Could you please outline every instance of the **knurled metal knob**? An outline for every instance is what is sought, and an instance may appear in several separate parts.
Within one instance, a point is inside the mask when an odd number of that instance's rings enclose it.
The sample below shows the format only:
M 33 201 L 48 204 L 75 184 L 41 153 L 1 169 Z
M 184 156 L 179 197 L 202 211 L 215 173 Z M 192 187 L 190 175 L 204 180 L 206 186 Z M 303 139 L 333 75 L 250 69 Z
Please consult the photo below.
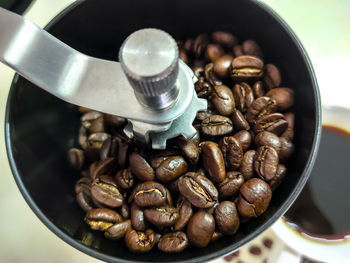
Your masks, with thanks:
M 179 92 L 178 88 L 175 84 L 178 76 L 179 67 L 178 54 L 178 48 L 174 39 L 168 33 L 157 29 L 149 28 L 137 31 L 131 34 L 124 42 L 119 52 L 119 58 L 122 68 L 135 92 L 136 97 L 142 105 L 155 110 L 161 110 L 171 106 L 176 99 Z

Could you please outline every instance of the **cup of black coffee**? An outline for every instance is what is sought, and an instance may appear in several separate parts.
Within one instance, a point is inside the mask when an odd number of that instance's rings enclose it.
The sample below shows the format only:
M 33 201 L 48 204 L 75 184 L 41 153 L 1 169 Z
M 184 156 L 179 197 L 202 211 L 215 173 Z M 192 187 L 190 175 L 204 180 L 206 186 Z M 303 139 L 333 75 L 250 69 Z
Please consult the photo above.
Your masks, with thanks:
M 196 116 L 202 138 L 200 147 L 195 139 L 191 143 L 180 139 L 174 142 L 179 152 L 152 158 L 146 154 L 148 149 L 123 137 L 113 136 L 101 131 L 106 123 L 118 130 L 126 120 L 100 115 L 95 112 L 82 117 L 76 108 L 47 94 L 19 76 L 15 77 L 8 101 L 6 135 L 9 157 L 15 178 L 27 201 L 34 211 L 53 232 L 73 246 L 93 256 L 109 262 L 204 262 L 234 251 L 269 227 L 284 213 L 300 192 L 309 176 L 318 146 L 320 127 L 320 103 L 316 80 L 305 52 L 295 36 L 282 20 L 270 9 L 258 2 L 245 0 L 233 1 L 176 1 L 166 2 L 158 0 L 118 2 L 107 0 L 76 2 L 51 22 L 46 29 L 67 44 L 88 55 L 114 60 L 122 41 L 131 33 L 140 28 L 153 27 L 162 29 L 183 42 L 178 47 L 191 52 L 191 59 L 199 57 L 197 66 L 205 66 L 202 73 L 192 69 L 200 78 L 195 88 L 198 96 L 209 97 L 213 108 Z M 98 160 L 78 174 L 66 160 L 68 150 L 70 163 L 78 170 L 83 166 L 82 156 Z M 277 175 L 284 176 L 285 167 L 288 171 L 283 181 L 273 181 Z M 87 138 L 80 127 L 81 120 L 89 131 Z M 73 149 L 84 144 L 88 151 L 82 155 L 82 150 Z M 221 79 L 229 79 L 230 86 L 220 83 Z M 220 52 L 218 41 L 225 54 L 216 58 Z M 296 132 L 288 128 L 293 121 Z M 186 63 L 186 56 L 180 52 L 180 56 Z M 171 196 L 182 196 L 175 200 Z M 219 63 L 207 63 L 215 60 Z

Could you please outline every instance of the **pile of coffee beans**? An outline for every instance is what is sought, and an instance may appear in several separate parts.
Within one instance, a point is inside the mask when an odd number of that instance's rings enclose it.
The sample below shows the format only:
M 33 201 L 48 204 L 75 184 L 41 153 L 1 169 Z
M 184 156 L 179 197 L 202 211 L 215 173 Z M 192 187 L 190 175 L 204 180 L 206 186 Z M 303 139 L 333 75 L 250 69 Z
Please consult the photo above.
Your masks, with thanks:
M 255 41 L 247 40 L 239 44 L 235 36 L 226 32 L 215 32 L 210 35 L 202 34 L 193 39 L 178 42 L 180 58 L 190 66 L 198 79 L 195 88 L 198 96 L 208 100 L 208 109 L 198 113 L 193 124 L 198 133 L 190 141 L 181 136 L 168 141 L 167 150 L 153 150 L 148 146 L 124 136 L 123 129 L 127 122 L 123 118 L 81 108 L 81 127 L 79 133 L 79 143 L 81 148 L 74 148 L 69 151 L 68 158 L 72 167 L 81 171 L 81 177 L 77 182 L 75 188 L 77 203 L 86 212 L 85 221 L 94 230 L 103 231 L 106 238 L 113 240 L 124 238 L 127 247 L 134 252 L 148 252 L 156 245 L 160 251 L 172 253 L 182 251 L 188 246 L 204 247 L 225 235 L 234 235 L 240 225 L 261 215 L 267 210 L 274 191 L 286 174 L 286 162 L 293 152 L 294 114 L 287 111 L 294 103 L 294 93 L 292 89 L 281 87 L 281 77 L 278 67 L 272 64 L 265 64 L 262 51 Z

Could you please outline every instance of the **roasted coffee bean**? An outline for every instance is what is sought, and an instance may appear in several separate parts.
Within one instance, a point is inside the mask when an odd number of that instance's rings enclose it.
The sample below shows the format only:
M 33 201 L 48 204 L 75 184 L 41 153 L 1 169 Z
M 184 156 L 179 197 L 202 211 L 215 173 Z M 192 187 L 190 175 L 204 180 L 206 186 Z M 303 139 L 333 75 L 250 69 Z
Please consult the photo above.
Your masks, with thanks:
M 77 170 L 81 169 L 83 167 L 85 159 L 84 151 L 80 149 L 75 148 L 71 148 L 68 152 L 68 161 L 71 167 Z
M 98 132 L 100 133 L 92 133 L 87 139 L 87 145 L 86 152 L 90 158 L 91 159 L 98 159 L 100 154 L 100 149 L 101 149 L 104 142 L 106 140 L 111 137 L 109 134 L 105 133 L 101 132 L 103 133 Z
M 260 46 L 253 40 L 247 40 L 242 43 L 242 48 L 245 55 L 254 56 L 260 58 L 264 57 L 263 56 Z
M 83 187 L 82 186 L 81 191 L 77 192 L 76 196 L 76 200 L 79 206 L 86 212 L 94 208 L 94 205 L 91 198 L 90 187 L 85 185 L 85 187 Z
M 82 125 L 79 129 L 78 140 L 79 144 L 83 150 L 86 150 L 87 148 L 87 132 L 86 130 Z
M 104 141 L 100 151 L 100 160 L 102 160 L 102 161 L 107 159 L 107 158 L 111 156 L 112 144 L 112 138 L 110 137 Z
M 259 133 L 265 131 L 267 131 L 275 134 L 279 136 L 286 130 L 288 126 L 288 122 L 284 119 L 284 115 L 280 113 L 272 113 L 267 115 L 266 115 L 257 120 L 254 126 L 254 131 L 255 133 Z
M 217 202 L 218 198 L 218 192 L 212 182 L 207 178 L 198 173 L 190 172 L 179 178 L 178 183 L 178 187 L 181 194 L 190 202 L 195 206 L 199 208 L 208 208 L 213 206 Z
M 155 179 L 155 174 L 154 170 L 146 160 L 139 154 L 135 152 L 129 156 L 129 163 L 131 172 L 141 181 L 151 181 Z
M 271 179 L 268 183 L 271 189 L 271 191 L 273 191 L 280 185 L 286 174 L 287 170 L 286 166 L 282 164 L 279 164 L 277 170 L 275 177 Z
M 240 171 L 244 177 L 245 181 L 246 181 L 253 177 L 255 172 L 254 167 L 254 161 L 256 153 L 256 151 L 254 150 L 250 150 L 246 152 L 243 157 L 241 166 L 240 167 Z
M 251 56 L 241 56 L 234 58 L 232 61 L 232 67 L 231 76 L 233 80 L 238 81 L 252 81 L 262 77 L 264 64 L 259 58 Z
M 198 111 L 196 115 L 196 118 L 201 121 L 203 121 L 208 118 L 214 115 L 216 115 L 216 111 L 211 109 L 207 109 L 206 111 Z
M 286 130 L 282 133 L 280 137 L 286 138 L 287 140 L 292 141 L 293 141 L 294 135 L 295 117 L 294 113 L 289 112 L 284 114 L 284 117 L 288 124 L 288 126 Z
M 256 82 L 255 82 L 252 88 L 255 100 L 256 99 L 260 97 L 264 96 L 265 92 L 264 85 L 262 81 L 258 81 Z
M 147 227 L 147 225 L 145 219 L 144 212 L 134 201 L 131 205 L 130 209 L 130 213 L 131 223 L 133 228 L 138 231 L 144 231 Z
M 78 111 L 82 114 L 92 111 L 91 109 L 85 107 L 79 106 L 78 109 Z
M 242 82 L 241 83 L 235 84 L 233 88 L 233 94 L 235 102 L 237 109 L 241 111 L 242 113 L 247 111 L 251 104 L 254 100 L 254 97 L 253 92 L 251 88 L 248 83 Z
M 279 154 L 280 160 L 284 162 L 285 161 L 291 156 L 294 151 L 294 144 L 290 141 L 284 137 L 282 137 L 278 140 L 280 140 L 280 149 Z
M 117 158 L 119 166 L 121 166 L 123 169 L 126 166 L 129 148 L 129 144 L 126 142 L 125 142 L 118 138 L 117 140 L 116 138 L 116 143 L 118 146 Z
M 212 33 L 211 37 L 214 42 L 219 44 L 228 50 L 233 49 L 231 48 L 238 43 L 237 38 L 232 34 L 228 32 L 217 31 Z
M 243 184 L 244 182 L 244 178 L 241 172 L 237 171 L 229 171 L 231 172 L 227 172 L 225 180 L 219 185 L 219 192 L 220 198 L 224 199 L 224 200 L 232 197 L 236 195 Z
M 202 211 L 200 211 L 193 215 L 189 222 L 187 229 L 187 235 L 190 241 L 190 243 L 197 247 L 204 247 L 208 245 L 211 240 L 212 237 L 215 229 L 215 222 L 214 217 L 210 214 L 206 212 Z
M 125 237 L 125 241 L 126 245 L 130 251 L 140 253 L 142 253 L 150 251 L 154 246 L 156 242 L 156 236 L 153 230 L 149 229 L 148 229 L 144 232 L 136 232 L 135 230 L 131 230 L 126 233 Z
M 248 110 L 247 111 L 246 117 L 247 121 L 253 124 L 260 118 L 271 113 L 276 111 L 277 104 L 275 100 L 271 98 L 264 96 L 253 101 Z
M 159 151 L 155 154 L 151 156 L 150 161 L 150 165 L 151 163 L 152 168 L 157 169 L 163 161 L 167 159 L 167 157 L 174 156 L 174 155 L 178 155 L 178 151 L 174 149 L 169 149 L 171 150 L 163 150 Z
M 222 138 L 219 142 L 219 146 L 224 157 L 225 162 L 226 166 L 233 170 L 237 169 L 241 164 L 243 157 L 243 150 L 241 145 L 237 139 L 233 136 L 229 136 L 231 137 L 226 137 Z M 204 152 L 203 154 L 203 161 L 204 159 Z
M 184 42 L 183 47 L 184 51 L 188 54 L 193 54 L 193 41 L 194 43 L 193 39 L 189 39 Z
M 77 193 L 77 194 L 82 191 L 86 189 L 87 186 L 89 190 L 92 182 L 91 178 L 87 177 L 83 177 L 81 178 L 76 182 L 75 187 L 75 193 Z
M 156 176 L 159 181 L 163 182 L 167 182 L 172 181 L 176 179 L 187 171 L 188 166 L 187 163 L 182 156 L 169 156 L 163 161 L 161 163 L 157 169 L 156 170 Z
M 129 219 L 130 217 L 130 209 L 129 205 L 125 202 L 124 202 L 120 209 L 120 213 L 124 219 Z
M 175 224 L 175 223 L 179 217 L 179 213 L 177 212 L 176 208 L 168 206 L 161 206 L 163 207 L 149 208 L 144 210 L 144 213 L 146 220 L 156 226 L 163 227 L 169 227 Z
M 212 87 L 210 83 L 205 80 L 204 77 L 199 77 L 198 81 L 195 84 L 195 89 L 198 97 L 201 98 L 208 98 L 210 95 L 212 91 Z
M 266 64 L 265 68 L 264 79 L 266 86 L 268 90 L 279 87 L 281 84 L 281 77 L 279 69 L 273 64 Z
M 195 142 L 197 142 L 191 139 L 187 139 L 182 136 L 181 136 L 177 139 L 176 143 L 179 148 L 188 161 L 193 165 L 197 163 L 198 163 L 199 157 L 200 156 L 199 149 Z
M 223 84 L 222 80 L 214 73 L 214 64 L 212 63 L 210 63 L 206 65 L 204 69 L 204 74 L 206 81 L 208 81 L 212 86 L 221 85 Z
M 232 121 L 228 118 L 224 116 L 218 115 L 212 115 L 202 121 L 202 132 L 207 135 L 214 136 L 218 136 L 225 135 L 232 132 L 233 128 Z
M 198 79 L 203 78 L 203 80 L 205 80 L 204 77 L 204 67 L 198 66 L 195 66 L 191 67 L 191 68 L 194 74 Z
M 179 58 L 183 60 L 183 62 L 187 64 L 188 66 L 189 62 L 189 59 L 185 50 L 181 48 L 179 48 Z
M 234 98 L 232 92 L 227 86 L 223 85 L 218 85 L 220 86 L 214 86 L 213 90 L 211 94 L 211 99 L 215 107 L 219 114 L 225 116 L 229 116 L 233 112 L 235 105 L 235 103 Z
M 176 207 L 179 212 L 179 216 L 177 221 L 176 221 L 174 226 L 174 230 L 177 231 L 184 229 L 192 216 L 193 212 L 191 203 L 185 198 L 182 196 L 180 196 L 179 200 Z
M 167 196 L 166 204 L 171 207 L 173 207 L 173 200 L 171 195 L 171 191 L 170 193 L 169 189 L 166 189 L 166 198 Z
M 250 129 L 250 125 L 249 124 L 242 113 L 238 110 L 237 109 L 233 109 L 233 112 L 231 116 L 233 124 L 235 128 L 235 129 L 240 130 L 248 130 Z
M 129 168 L 127 169 L 119 170 L 116 175 L 115 178 L 116 181 L 119 187 L 125 190 L 131 189 L 135 184 L 135 180 L 133 175 L 130 169 Z
M 292 89 L 288 88 L 276 88 L 267 92 L 265 96 L 269 97 L 275 100 L 277 105 L 277 109 L 281 111 L 287 110 L 289 108 L 294 104 L 294 92 Z
M 276 150 L 273 147 L 264 145 L 258 148 L 257 153 L 255 156 L 254 162 L 254 166 L 255 170 L 260 178 L 265 179 L 263 180 L 268 181 L 272 179 L 276 176 L 277 169 L 279 161 L 278 154 Z
M 126 234 L 127 232 L 131 230 L 131 221 L 129 220 L 125 220 L 125 221 L 115 224 L 107 229 L 104 233 L 104 236 L 109 239 L 112 240 L 117 240 L 123 238 Z
M 158 249 L 164 252 L 169 253 L 175 253 L 183 251 L 187 246 L 188 244 L 188 240 L 187 235 L 183 232 L 178 232 L 168 233 L 162 236 L 159 241 L 158 244 Z
M 266 131 L 262 132 L 261 132 L 255 136 L 255 144 L 257 147 L 264 146 L 270 146 L 272 147 L 279 153 L 281 149 L 281 144 L 280 139 L 276 134 Z
M 166 188 L 162 185 L 156 182 L 152 181 L 147 181 L 137 186 L 134 191 L 134 196 L 133 198 L 135 202 L 138 206 L 143 207 L 160 206 L 165 204 L 167 200 L 166 194 L 167 194 Z
M 178 192 L 179 194 L 178 185 L 178 179 L 177 179 L 173 181 L 172 181 L 167 184 L 167 189 L 173 193 L 177 194 Z
M 233 53 L 235 57 L 243 56 L 244 54 L 243 49 L 241 45 L 235 45 L 233 48 Z
M 222 182 L 225 178 L 225 164 L 223 152 L 220 150 L 219 146 L 215 143 L 210 141 L 206 141 L 201 143 L 200 146 L 202 150 L 202 156 L 204 169 L 206 170 L 213 181 L 218 182 Z M 232 156 L 233 152 L 230 152 L 228 157 L 230 160 L 236 157 Z
M 85 128 L 91 133 L 93 133 L 104 132 L 105 130 L 103 114 L 99 112 L 95 111 L 91 111 L 86 113 L 81 117 L 81 122 L 84 127 Z
M 213 234 L 212 239 L 211 237 L 211 242 L 214 242 L 218 240 L 223 237 L 223 234 L 221 232 L 215 231 Z
M 123 127 L 127 124 L 127 120 L 124 118 L 114 115 L 108 114 L 104 114 L 104 119 L 107 124 L 112 127 L 118 128 Z
M 225 53 L 225 52 L 222 47 L 218 44 L 213 44 L 211 43 L 207 45 L 206 51 L 205 55 L 207 59 L 214 63 L 218 58 L 222 57 Z
M 201 57 L 204 52 L 205 51 L 207 46 L 209 42 L 209 38 L 207 34 L 200 34 L 194 39 L 193 46 L 193 51 L 195 55 L 197 58 Z
M 233 137 L 237 139 L 242 147 L 243 151 L 245 151 L 250 147 L 252 140 L 251 132 L 250 134 L 247 130 L 243 130 L 236 133 L 235 133 Z
M 217 77 L 221 78 L 219 79 L 224 79 L 229 77 L 230 75 L 230 71 L 232 60 L 235 58 L 231 55 L 229 53 L 218 58 L 214 63 L 213 67 L 213 71 Z
M 116 166 L 116 160 L 114 157 L 110 157 L 110 158 L 104 160 L 93 164 L 95 164 L 95 165 L 90 167 L 90 175 L 93 180 L 94 180 L 100 176 L 103 175 L 107 175 L 114 171 L 114 170 Z
M 88 211 L 85 218 L 85 221 L 90 225 L 91 229 L 96 230 L 104 231 L 106 230 L 113 225 L 122 221 L 122 217 L 116 212 L 110 209 L 104 208 L 97 208 Z
M 221 233 L 229 235 L 231 235 L 235 234 L 238 229 L 240 222 L 236 206 L 233 202 L 229 201 L 222 201 L 216 208 L 214 214 L 216 223 Z
M 269 206 L 272 194 L 271 190 L 268 184 L 262 180 L 258 178 L 252 178 L 242 185 L 240 189 L 240 193 L 238 201 L 238 206 L 237 206 L 239 214 L 244 217 L 249 218 L 257 217 L 264 213 Z
M 94 180 L 92 184 L 91 189 L 91 195 L 99 202 L 104 205 L 111 207 L 119 207 L 123 204 L 124 200 L 124 198 L 122 194 L 118 188 L 117 184 L 113 179 L 112 177 L 108 176 L 101 176 Z

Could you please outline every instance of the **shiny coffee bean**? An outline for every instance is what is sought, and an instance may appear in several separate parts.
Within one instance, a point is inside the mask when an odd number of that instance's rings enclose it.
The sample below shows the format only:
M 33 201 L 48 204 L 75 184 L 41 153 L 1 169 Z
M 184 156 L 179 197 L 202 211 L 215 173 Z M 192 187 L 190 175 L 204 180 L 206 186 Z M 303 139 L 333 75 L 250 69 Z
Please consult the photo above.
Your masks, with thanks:
M 78 111 L 82 114 L 92 111 L 91 109 L 85 107 L 79 106 L 78 109 Z
M 182 46 L 184 50 L 187 54 L 193 54 L 193 41 L 194 43 L 193 39 L 187 39 L 183 44 L 183 46 Z
M 286 174 L 287 170 L 286 166 L 282 164 L 279 164 L 277 170 L 275 177 L 271 180 L 268 183 L 271 189 L 271 191 L 273 191 L 280 185 Z
M 264 96 L 265 92 L 265 90 L 264 85 L 262 81 L 257 81 L 257 83 L 256 81 L 252 87 L 253 92 L 255 100 L 256 99 L 260 97 Z
M 206 50 L 205 55 L 207 59 L 214 63 L 216 60 L 225 54 L 225 52 L 222 47 L 218 44 L 214 44 L 210 43 L 209 45 L 208 43 Z
M 222 80 L 214 73 L 214 64 L 212 63 L 210 63 L 205 66 L 204 71 L 205 80 L 211 84 L 212 86 L 221 85 L 223 84 Z
M 85 188 L 88 188 L 90 191 L 90 187 L 92 182 L 91 178 L 87 177 L 83 177 L 81 178 L 76 182 L 75 187 L 75 193 L 77 194 L 82 191 L 87 189 Z
M 189 59 L 187 54 L 185 50 L 181 48 L 179 50 L 179 58 L 183 60 L 183 62 L 187 64 L 188 66 L 189 62 Z
M 262 146 L 257 149 L 257 154 L 255 155 L 254 164 L 255 171 L 257 172 L 258 176 L 266 181 L 268 181 L 272 179 L 276 176 L 277 169 L 279 161 L 278 154 L 276 150 L 273 147 L 264 145 L 266 146 Z
M 255 136 L 255 144 L 257 147 L 264 146 L 270 146 L 274 148 L 277 152 L 278 153 L 280 152 L 281 146 L 280 138 L 276 135 L 273 133 L 266 131 L 262 132 L 261 132 Z
M 233 130 L 233 126 L 232 121 L 228 118 L 224 116 L 218 115 L 212 115 L 202 121 L 202 132 L 207 135 L 212 136 L 218 136 L 225 135 L 232 132 Z
M 191 139 L 189 140 L 183 137 L 184 136 L 179 136 L 176 142 L 176 143 L 179 148 L 186 159 L 193 165 L 197 163 L 198 163 L 199 158 L 200 154 L 199 149 L 196 143 L 196 139 L 195 141 Z
M 294 92 L 292 89 L 288 88 L 276 88 L 267 92 L 265 96 L 269 97 L 275 100 L 277 105 L 277 109 L 281 111 L 287 110 L 289 108 L 294 104 Z
M 236 45 L 238 43 L 237 38 L 232 34 L 228 32 L 218 31 L 212 33 L 211 37 L 213 41 L 214 42 L 222 46 L 228 50 L 231 50 L 235 44 Z
M 200 211 L 193 215 L 189 222 L 187 229 L 187 235 L 190 241 L 190 243 L 197 247 L 204 247 L 208 245 L 211 240 L 212 237 L 215 229 L 215 221 L 213 215 L 203 211 Z
M 81 169 L 83 167 L 85 159 L 84 151 L 80 149 L 76 148 L 71 148 L 68 152 L 68 161 L 71 167 L 77 170 Z
M 240 188 L 243 184 L 244 182 L 244 178 L 241 172 L 237 171 L 232 171 L 227 173 L 225 180 L 219 185 L 219 192 L 220 198 L 225 199 L 223 200 L 234 197 L 238 192 Z
M 250 150 L 246 152 L 245 153 L 243 157 L 241 165 L 239 171 L 240 169 L 240 171 L 244 177 L 245 181 L 246 181 L 253 177 L 255 172 L 254 167 L 254 161 L 256 153 L 256 151 L 254 150 Z
M 229 136 L 231 137 L 226 137 L 222 138 L 219 142 L 219 146 L 224 157 L 225 162 L 226 166 L 233 170 L 237 169 L 241 164 L 243 157 L 243 151 L 242 147 L 240 143 L 234 136 Z M 203 156 L 203 161 L 204 159 L 204 154 Z
M 198 81 L 195 84 L 195 89 L 198 97 L 201 98 L 208 98 L 210 95 L 212 91 L 212 85 L 203 78 L 205 77 L 199 77 Z
M 90 193 L 85 191 L 82 191 L 76 194 L 76 200 L 78 204 L 81 208 L 83 210 L 86 212 L 94 208 L 95 207 L 91 199 L 91 195 Z
M 118 128 L 123 127 L 127 124 L 127 120 L 126 119 L 115 115 L 105 114 L 104 115 L 104 119 L 107 124 L 112 127 Z
M 230 201 L 222 201 L 216 208 L 214 214 L 215 220 L 218 227 L 221 233 L 229 235 L 232 235 L 236 233 L 240 224 L 240 222 L 238 214 L 235 203 Z
M 100 160 L 105 160 L 113 154 L 111 154 L 112 146 L 112 139 L 111 137 L 109 138 L 103 142 L 103 144 L 100 150 Z
M 166 201 L 166 205 L 171 206 L 169 207 L 173 207 L 173 201 L 170 190 L 168 189 L 166 189 L 166 199 L 167 197 Z M 176 181 L 175 179 L 174 181 Z
M 111 157 L 109 158 L 104 160 L 93 164 L 96 164 L 93 166 L 92 164 L 90 167 L 90 175 L 93 180 L 94 180 L 100 176 L 103 175 L 107 175 L 114 171 L 114 168 L 115 170 L 117 163 L 116 165 L 117 160 L 113 157 Z
M 280 147 L 279 156 L 281 161 L 283 162 L 285 161 L 293 154 L 294 150 L 294 144 L 286 138 L 285 137 L 281 137 L 280 140 Z
M 235 58 L 231 55 L 229 53 L 218 58 L 214 63 L 213 67 L 213 71 L 218 78 L 223 79 L 228 78 L 230 75 L 230 71 L 232 60 Z
M 286 138 L 287 140 L 292 141 L 293 141 L 294 137 L 295 116 L 294 113 L 289 112 L 284 114 L 284 117 L 288 124 L 288 126 L 286 130 L 282 133 L 280 137 Z
M 130 168 L 127 169 L 119 170 L 115 176 L 115 179 L 119 187 L 125 190 L 127 190 L 133 188 L 135 184 L 135 180 Z
M 175 223 L 179 217 L 179 214 L 176 208 L 168 206 L 161 206 L 163 207 L 148 208 L 144 210 L 144 214 L 147 221 L 156 226 L 163 227 L 169 227 L 175 224 Z
M 131 172 L 141 181 L 151 181 L 155 179 L 155 174 L 154 170 L 148 162 L 139 154 L 135 152 L 129 156 L 129 164 Z
M 112 240 L 117 240 L 123 238 L 126 234 L 127 232 L 131 230 L 131 221 L 129 220 L 125 220 L 125 221 L 115 224 L 107 229 L 104 233 L 104 236 L 109 239 Z
M 204 53 L 209 42 L 209 38 L 207 34 L 200 34 L 194 39 L 193 46 L 193 51 L 195 55 L 197 58 L 201 57 Z
M 159 241 L 158 244 L 158 249 L 164 252 L 169 253 L 175 253 L 183 251 L 187 246 L 188 244 L 188 240 L 187 235 L 183 232 L 178 232 L 168 233 L 162 236 Z
M 97 133 L 93 133 L 88 137 L 86 142 L 87 142 L 86 151 L 87 155 L 91 158 L 89 159 L 98 159 L 100 155 L 100 149 L 101 149 L 104 142 L 106 140 L 111 137 L 111 135 L 101 132 L 103 133 L 99 132 Z
M 184 229 L 188 223 L 193 214 L 193 211 L 191 203 L 185 198 L 182 196 L 180 196 L 176 207 L 179 212 L 179 216 L 177 221 L 176 221 L 174 226 L 174 230 L 177 231 Z
M 144 230 L 148 227 L 147 226 L 145 219 L 144 211 L 134 202 L 131 204 L 130 211 L 130 217 L 132 226 L 135 230 L 140 231 L 146 231 Z
M 94 133 L 103 132 L 105 131 L 104 121 L 103 114 L 99 112 L 95 111 L 90 111 L 86 113 L 81 117 L 81 122 L 83 127 L 87 129 L 90 133 Z
M 209 108 L 205 111 L 198 111 L 196 115 L 196 118 L 201 121 L 203 121 L 208 118 L 214 115 L 216 115 L 216 111 L 212 109 L 209 109 Z
M 250 134 L 247 130 L 243 130 L 236 133 L 235 133 L 233 137 L 237 139 L 242 147 L 243 151 L 245 151 L 250 147 L 252 140 L 251 132 Z
M 237 109 L 241 111 L 243 113 L 247 111 L 251 104 L 254 100 L 254 97 L 253 92 L 251 88 L 248 83 L 242 82 L 241 83 L 235 84 L 233 88 L 233 94 Z
M 233 112 L 231 116 L 232 121 L 235 128 L 235 129 L 240 130 L 248 130 L 250 129 L 250 125 L 249 124 L 242 113 L 238 110 L 237 109 L 233 109 Z
M 117 158 L 119 166 L 123 168 L 127 165 L 128 154 L 129 148 L 129 143 L 126 142 L 118 138 L 117 140 L 116 138 L 116 143 L 118 146 Z
M 252 218 L 257 217 L 264 213 L 269 206 L 272 194 L 271 190 L 268 184 L 262 180 L 258 178 L 252 178 L 242 185 L 240 189 L 240 195 L 238 200 L 238 204 L 237 208 L 240 215 L 247 218 Z
M 211 239 L 211 242 L 214 242 L 218 240 L 224 236 L 221 232 L 216 231 L 215 230 Z
M 109 207 L 119 207 L 123 204 L 124 200 L 124 199 L 123 195 L 118 188 L 117 184 L 113 179 L 112 177 L 103 175 L 94 180 L 91 187 L 91 195 L 100 203 Z
M 234 58 L 232 61 L 232 67 L 231 76 L 233 80 L 238 81 L 252 81 L 262 77 L 264 64 L 259 58 L 251 56 L 241 56 Z
M 219 114 L 225 116 L 229 116 L 233 111 L 235 107 L 235 102 L 231 89 L 224 85 L 220 85 L 218 86 L 214 86 L 213 90 L 211 94 L 211 99 L 216 109 Z
M 235 45 L 233 48 L 233 53 L 235 57 L 243 56 L 244 54 L 243 49 L 241 45 Z
M 116 212 L 110 209 L 104 208 L 97 208 L 88 211 L 85 217 L 85 221 L 90 225 L 91 229 L 96 230 L 104 231 L 106 230 L 113 225 L 122 221 L 122 217 Z
M 265 69 L 264 77 L 264 81 L 268 90 L 279 87 L 281 84 L 281 75 L 279 69 L 273 64 L 266 64 Z
M 147 181 L 137 186 L 134 191 L 134 195 L 133 198 L 135 202 L 138 206 L 142 207 L 161 206 L 165 204 L 167 200 L 166 194 L 167 194 L 166 188 L 162 185 L 156 182 L 152 181 Z
M 125 241 L 126 245 L 130 251 L 138 253 L 142 253 L 150 251 L 154 246 L 156 242 L 156 236 L 153 230 L 149 229 L 148 229 L 144 232 L 136 232 L 135 230 L 131 230 L 126 233 L 125 237 Z
M 78 138 L 78 142 L 82 149 L 85 150 L 87 149 L 87 131 L 82 125 L 79 129 Z
M 248 110 L 247 111 L 246 117 L 247 121 L 253 124 L 260 118 L 271 113 L 276 111 L 277 105 L 276 101 L 274 99 L 264 96 L 253 101 Z
M 120 209 L 120 213 L 123 218 L 125 219 L 129 219 L 130 217 L 130 206 L 125 202 L 124 202 Z
M 200 144 L 200 146 L 202 150 L 202 156 L 204 169 L 206 170 L 211 178 L 214 182 L 222 182 L 225 178 L 225 161 L 223 153 L 220 149 L 218 145 L 216 143 L 209 141 L 205 141 Z M 234 154 L 230 146 L 230 152 L 227 157 L 230 161 L 234 161 L 235 156 L 233 156 Z
M 187 163 L 182 156 L 169 156 L 163 161 L 161 163 L 157 169 L 156 170 L 156 176 L 159 181 L 163 182 L 167 182 L 172 181 L 176 179 L 187 171 L 188 166 Z
M 217 202 L 218 198 L 218 192 L 212 182 L 207 178 L 203 176 L 198 173 L 192 172 L 188 172 L 183 176 L 179 178 L 178 183 L 178 187 L 181 194 L 193 205 L 199 208 L 208 208 L 213 206 Z
M 279 136 L 286 130 L 288 126 L 288 122 L 285 119 L 283 114 L 279 113 L 272 113 L 267 115 L 266 115 L 257 120 L 254 126 L 254 131 L 255 133 L 259 133 L 265 131 L 267 131 L 275 134 Z
M 254 56 L 260 58 L 264 57 L 263 56 L 260 46 L 258 45 L 256 41 L 252 40 L 247 40 L 242 43 L 242 48 L 245 55 Z

